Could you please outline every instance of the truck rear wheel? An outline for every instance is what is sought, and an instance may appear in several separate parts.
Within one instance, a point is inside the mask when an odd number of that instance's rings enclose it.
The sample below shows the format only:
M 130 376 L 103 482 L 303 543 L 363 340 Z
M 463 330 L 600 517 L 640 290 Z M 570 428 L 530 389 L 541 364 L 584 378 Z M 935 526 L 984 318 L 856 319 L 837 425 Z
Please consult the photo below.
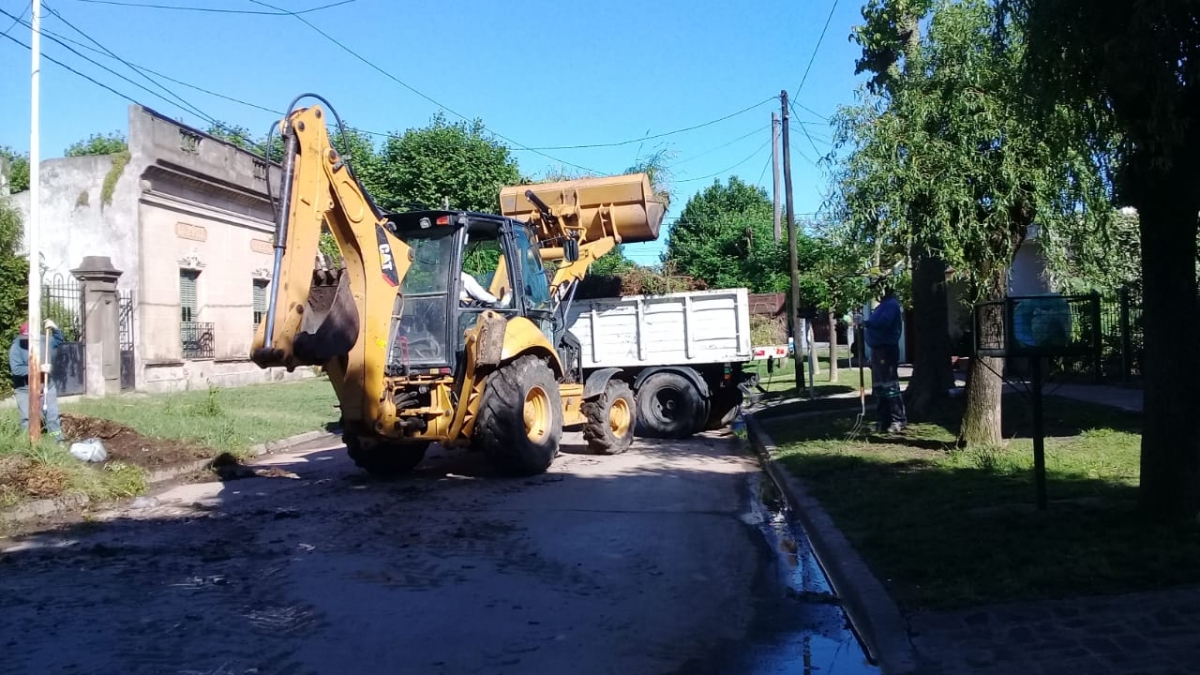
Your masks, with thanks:
M 345 435 L 344 440 L 349 455 L 356 465 L 371 475 L 378 478 L 388 478 L 412 471 L 423 459 L 430 443 L 392 443 L 371 436 Z
M 507 474 L 521 476 L 540 474 L 546 471 L 558 454 L 563 424 L 561 397 L 553 372 L 541 359 L 527 354 L 502 367 L 489 376 L 480 407 L 472 441 L 476 448 L 484 453 L 497 469 Z
M 614 455 L 625 452 L 632 444 L 635 424 L 635 400 L 629 385 L 622 380 L 610 379 L 604 390 L 597 398 L 582 403 L 582 411 L 587 420 L 583 430 L 584 437 L 590 450 L 598 454 Z
M 695 385 L 687 377 L 671 372 L 661 372 L 650 375 L 640 386 L 637 393 L 637 424 L 640 435 L 653 438 L 685 438 L 693 434 L 704 422 L 707 417 L 706 405 Z

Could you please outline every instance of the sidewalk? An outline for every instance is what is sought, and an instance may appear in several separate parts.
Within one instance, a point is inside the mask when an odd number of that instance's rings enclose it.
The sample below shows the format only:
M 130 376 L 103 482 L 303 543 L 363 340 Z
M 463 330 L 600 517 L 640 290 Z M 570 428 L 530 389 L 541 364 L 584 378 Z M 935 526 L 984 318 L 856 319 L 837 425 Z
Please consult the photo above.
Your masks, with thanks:
M 1068 384 L 1046 386 L 1043 390 L 1044 394 L 1081 401 L 1106 405 L 1129 411 L 1141 412 L 1143 408 L 1143 390 L 1135 389 L 1104 385 Z

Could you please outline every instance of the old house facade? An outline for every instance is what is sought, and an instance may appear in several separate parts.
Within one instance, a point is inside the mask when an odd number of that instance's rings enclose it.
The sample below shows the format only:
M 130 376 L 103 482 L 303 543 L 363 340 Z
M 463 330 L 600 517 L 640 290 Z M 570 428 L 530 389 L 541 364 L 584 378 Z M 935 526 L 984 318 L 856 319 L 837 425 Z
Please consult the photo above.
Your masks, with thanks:
M 311 370 L 262 370 L 247 359 L 254 331 L 265 311 L 272 271 L 274 218 L 267 192 L 268 172 L 276 195 L 279 175 L 277 164 L 269 171 L 265 159 L 138 105 L 130 105 L 127 154 L 45 160 L 42 164 L 41 265 L 47 278 L 84 279 L 79 267 L 85 257 L 108 257 L 116 270 L 115 287 L 121 306 L 119 328 L 123 356 L 122 389 L 169 391 L 208 386 L 230 386 L 310 376 Z M 13 196 L 19 208 L 28 216 L 29 192 Z M 84 334 L 83 343 L 114 338 Z M 87 393 L 94 393 L 90 378 Z

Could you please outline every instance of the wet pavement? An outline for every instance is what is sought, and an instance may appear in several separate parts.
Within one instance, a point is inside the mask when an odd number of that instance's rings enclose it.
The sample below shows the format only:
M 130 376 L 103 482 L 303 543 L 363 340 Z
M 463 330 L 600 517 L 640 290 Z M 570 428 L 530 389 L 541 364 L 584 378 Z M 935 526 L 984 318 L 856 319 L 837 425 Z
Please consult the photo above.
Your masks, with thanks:
M 6 673 L 423 673 L 738 673 L 874 673 L 801 534 L 788 520 L 755 460 L 731 438 L 713 434 L 680 442 L 639 442 L 626 454 L 614 457 L 589 456 L 574 433 L 549 473 L 528 480 L 495 477 L 475 455 L 434 453 L 414 475 L 386 483 L 367 479 L 348 461 L 343 448 L 312 446 L 264 458 L 258 464 L 277 468 L 270 477 L 178 485 L 126 509 L 95 515 L 88 521 L 0 541 L 0 648 Z

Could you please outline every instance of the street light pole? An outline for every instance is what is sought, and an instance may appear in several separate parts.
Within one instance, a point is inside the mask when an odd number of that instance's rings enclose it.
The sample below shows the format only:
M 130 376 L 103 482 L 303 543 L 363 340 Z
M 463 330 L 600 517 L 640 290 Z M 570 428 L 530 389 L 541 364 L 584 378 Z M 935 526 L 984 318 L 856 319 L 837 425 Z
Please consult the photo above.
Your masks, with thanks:
M 42 394 L 40 365 L 41 305 L 40 230 L 41 205 L 39 104 L 40 100 L 40 27 L 42 11 L 42 0 L 33 0 L 31 4 L 32 11 L 31 28 L 31 115 L 29 160 L 30 166 L 30 198 L 29 221 L 26 228 L 29 267 L 28 276 L 29 370 L 28 377 L 30 398 L 29 403 L 29 429 L 31 442 L 38 442 L 41 434 L 41 398 Z

